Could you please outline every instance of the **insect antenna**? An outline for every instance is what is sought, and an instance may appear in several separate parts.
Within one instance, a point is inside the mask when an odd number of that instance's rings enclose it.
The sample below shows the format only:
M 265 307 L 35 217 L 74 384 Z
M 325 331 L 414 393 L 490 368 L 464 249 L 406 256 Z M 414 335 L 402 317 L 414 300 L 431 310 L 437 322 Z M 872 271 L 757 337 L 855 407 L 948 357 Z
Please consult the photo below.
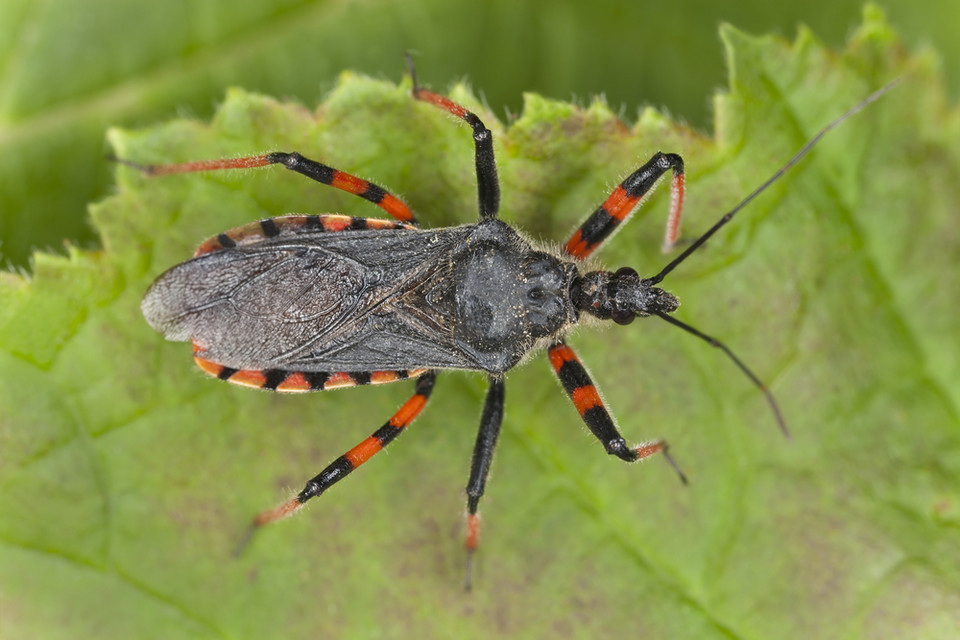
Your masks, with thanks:
M 722 217 L 709 229 L 686 248 L 682 253 L 669 263 L 655 276 L 643 279 L 643 282 L 651 286 L 658 284 L 672 271 L 697 250 L 722 227 L 732 220 L 737 213 L 780 178 L 803 158 L 820 140 L 826 133 L 882 96 L 896 86 L 902 80 L 898 78 L 878 90 L 831 122 L 815 135 L 787 162 L 770 177 Z M 722 342 L 675 318 L 660 310 L 652 310 L 653 313 L 669 323 L 703 340 L 724 352 L 764 395 L 784 436 L 789 438 L 790 434 L 778 404 L 767 386 Z
M 668 322 L 701 339 L 724 352 L 754 384 L 765 396 L 770 406 L 779 427 L 784 436 L 789 439 L 791 437 L 779 406 L 773 395 L 764 383 L 722 342 L 675 318 L 661 311 L 654 311 L 654 314 Z
M 769 178 L 722 217 L 707 231 L 693 242 L 678 256 L 653 277 L 644 279 L 648 284 L 655 285 L 662 281 L 666 276 L 698 249 L 713 235 L 733 218 L 738 212 L 780 178 L 792 167 L 796 164 L 816 145 L 825 134 L 881 97 L 896 86 L 902 79 L 897 78 L 872 94 L 827 125 L 815 135 L 785 164 Z

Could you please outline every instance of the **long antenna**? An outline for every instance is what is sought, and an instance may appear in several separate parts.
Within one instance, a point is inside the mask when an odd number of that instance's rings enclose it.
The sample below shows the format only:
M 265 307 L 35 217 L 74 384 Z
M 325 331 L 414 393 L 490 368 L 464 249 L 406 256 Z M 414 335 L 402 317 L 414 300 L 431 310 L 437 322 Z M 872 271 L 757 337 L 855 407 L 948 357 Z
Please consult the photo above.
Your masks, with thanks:
M 778 404 L 768 388 L 724 343 L 673 317 L 663 312 L 655 311 L 654 313 L 662 319 L 707 342 L 712 346 L 722 350 L 753 383 L 764 395 L 774 415 L 776 421 L 785 438 L 790 438 L 790 433 Z
M 673 270 L 699 248 L 713 235 L 733 218 L 735 214 L 743 208 L 782 176 L 811 150 L 826 133 L 882 96 L 899 84 L 902 78 L 897 78 L 872 94 L 840 116 L 822 129 L 805 144 L 788 162 L 726 214 L 706 232 L 691 244 L 678 256 L 653 277 L 644 279 L 648 283 L 654 285 L 660 282 Z

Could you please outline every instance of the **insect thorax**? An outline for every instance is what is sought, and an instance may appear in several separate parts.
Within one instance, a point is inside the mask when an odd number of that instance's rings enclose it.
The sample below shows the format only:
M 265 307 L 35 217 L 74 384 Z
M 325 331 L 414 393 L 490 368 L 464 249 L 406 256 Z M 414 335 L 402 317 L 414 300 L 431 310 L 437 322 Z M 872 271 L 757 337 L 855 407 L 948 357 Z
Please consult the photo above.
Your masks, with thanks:
M 506 371 L 520 361 L 534 346 L 538 339 L 558 333 L 577 319 L 578 313 L 571 302 L 570 289 L 577 276 L 577 268 L 571 263 L 534 249 L 505 223 L 495 220 L 480 223 L 464 242 L 453 257 L 455 336 L 458 346 L 472 355 L 486 371 L 497 373 Z

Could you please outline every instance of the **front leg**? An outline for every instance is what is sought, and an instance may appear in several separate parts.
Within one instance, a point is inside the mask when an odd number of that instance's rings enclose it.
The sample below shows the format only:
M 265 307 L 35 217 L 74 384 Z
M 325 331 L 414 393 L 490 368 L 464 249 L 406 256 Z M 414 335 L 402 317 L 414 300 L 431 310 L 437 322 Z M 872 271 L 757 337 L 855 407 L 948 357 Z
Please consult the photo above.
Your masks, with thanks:
M 672 248 L 678 238 L 684 191 L 684 164 L 680 155 L 658 152 L 644 165 L 627 177 L 575 232 L 564 246 L 565 253 L 579 260 L 584 260 L 602 245 L 650 193 L 667 171 L 672 169 L 673 175 L 671 186 L 671 203 L 662 249 L 666 252 Z
M 581 417 L 594 436 L 602 443 L 607 453 L 627 462 L 634 462 L 658 453 L 662 453 L 674 469 L 683 483 L 687 484 L 687 479 L 669 454 L 666 442 L 662 440 L 645 443 L 635 447 L 629 447 L 617 427 L 612 417 L 605 407 L 595 386 L 574 351 L 562 340 L 558 340 L 548 349 L 548 356 L 553 369 Z

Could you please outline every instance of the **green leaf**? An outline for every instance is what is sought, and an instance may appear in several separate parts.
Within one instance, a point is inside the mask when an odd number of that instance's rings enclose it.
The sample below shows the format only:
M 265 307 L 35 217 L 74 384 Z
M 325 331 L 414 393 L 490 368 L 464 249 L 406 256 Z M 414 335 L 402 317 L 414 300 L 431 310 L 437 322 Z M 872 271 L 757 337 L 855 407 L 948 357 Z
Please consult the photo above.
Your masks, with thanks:
M 485 384 L 481 375 L 442 374 L 431 404 L 407 435 L 297 517 L 262 530 L 239 559 L 231 554 L 253 514 L 286 498 L 324 465 L 378 427 L 411 392 L 405 384 L 296 397 L 256 392 L 208 379 L 191 366 L 188 345 L 163 342 L 140 317 L 139 298 L 154 277 L 188 255 L 202 239 L 258 218 L 294 212 L 378 215 L 371 205 L 278 168 L 149 179 L 119 166 L 116 194 L 91 208 L 104 250 L 35 255 L 33 276 L 0 275 L 0 558 L 0 603 L 4 637 L 198 638 L 345 637 L 945 638 L 956 634 L 960 607 L 960 480 L 960 339 L 956 327 L 960 129 L 932 56 L 909 56 L 881 16 L 870 10 L 845 51 L 832 53 L 804 30 L 794 43 L 722 29 L 731 71 L 731 91 L 716 97 L 716 140 L 708 139 L 650 109 L 628 128 L 599 100 L 584 109 L 529 94 L 517 121 L 504 125 L 461 85 L 450 91 L 495 130 L 505 219 L 538 238 L 559 243 L 623 176 L 658 149 L 680 152 L 688 163 L 686 236 L 695 236 L 773 172 L 821 127 L 894 76 L 905 78 L 897 89 L 829 134 L 816 150 L 664 282 L 684 303 L 678 317 L 725 341 L 773 387 L 795 437 L 783 440 L 761 396 L 721 353 L 655 319 L 571 337 L 630 439 L 665 437 L 692 483 L 683 489 L 662 459 L 631 467 L 603 455 L 539 357 L 510 374 L 504 430 L 487 495 L 474 593 L 463 593 L 463 492 Z M 470 130 L 432 107 L 409 99 L 409 86 L 347 73 L 317 111 L 237 89 L 230 92 L 210 124 L 185 119 L 107 136 L 119 157 L 155 163 L 293 149 L 374 181 L 406 199 L 431 227 L 469 222 L 477 215 Z M 657 252 L 667 203 L 662 192 L 603 250 L 602 263 L 653 273 L 667 260 Z

